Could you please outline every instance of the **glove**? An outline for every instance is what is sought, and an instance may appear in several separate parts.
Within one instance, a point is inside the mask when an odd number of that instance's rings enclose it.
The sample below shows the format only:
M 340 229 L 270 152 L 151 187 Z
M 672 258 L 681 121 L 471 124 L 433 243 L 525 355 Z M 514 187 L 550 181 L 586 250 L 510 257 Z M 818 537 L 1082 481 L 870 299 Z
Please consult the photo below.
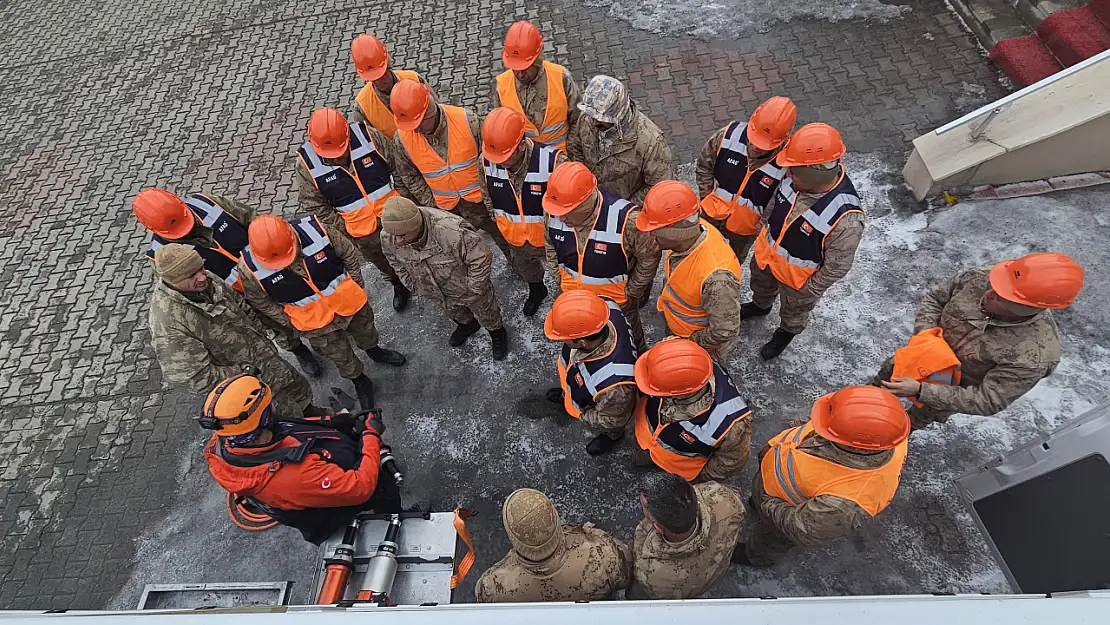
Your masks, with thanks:
M 381 434 L 386 430 L 386 426 L 382 420 L 379 414 L 373 411 L 365 411 L 366 417 L 363 423 L 363 427 L 362 436 L 372 435 L 380 438 Z
M 331 427 L 341 431 L 352 432 L 357 435 L 361 432 L 359 420 L 352 414 L 344 410 L 329 417 Z
M 242 373 L 246 375 L 251 376 L 257 377 L 261 375 L 262 371 L 257 367 L 251 364 L 246 364 L 241 367 Z

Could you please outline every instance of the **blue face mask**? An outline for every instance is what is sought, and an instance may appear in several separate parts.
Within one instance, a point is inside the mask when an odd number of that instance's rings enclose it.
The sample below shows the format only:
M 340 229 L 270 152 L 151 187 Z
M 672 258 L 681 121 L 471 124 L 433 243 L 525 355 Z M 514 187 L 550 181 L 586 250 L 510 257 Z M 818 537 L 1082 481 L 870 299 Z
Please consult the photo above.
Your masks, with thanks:
M 273 430 L 277 420 L 273 418 L 273 412 L 272 405 L 266 407 L 263 411 L 257 428 L 251 432 L 235 436 L 225 438 L 226 444 L 231 447 L 247 446 L 251 444 L 260 437 L 262 433 L 268 430 Z

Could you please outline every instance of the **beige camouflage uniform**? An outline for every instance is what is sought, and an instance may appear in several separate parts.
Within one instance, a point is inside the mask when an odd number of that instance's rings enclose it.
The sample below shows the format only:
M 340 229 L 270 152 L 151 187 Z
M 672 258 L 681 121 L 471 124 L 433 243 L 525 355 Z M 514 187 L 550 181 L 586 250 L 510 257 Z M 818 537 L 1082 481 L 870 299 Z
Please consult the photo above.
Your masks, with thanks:
M 951 414 L 995 415 L 1030 390 L 1042 379 L 1052 374 L 1059 363 L 1061 355 L 1059 332 L 1050 310 L 1045 310 L 1027 320 L 1016 322 L 993 319 L 981 310 L 982 297 L 990 287 L 989 269 L 973 269 L 929 289 L 920 304 L 915 321 L 915 333 L 930 328 L 941 327 L 947 342 L 961 362 L 961 381 L 958 387 L 923 383 L 918 400 L 924 407 L 911 407 L 909 412 L 914 428 L 922 428 L 933 422 L 945 422 Z M 893 358 L 885 363 L 876 380 L 889 380 L 893 370 Z
M 562 543 L 551 557 L 541 562 L 524 561 L 513 550 L 503 559 L 482 574 L 475 587 L 476 601 L 484 602 L 593 601 L 607 599 L 616 591 L 628 586 L 630 559 L 625 545 L 607 533 L 588 523 L 581 525 L 565 525 L 561 527 Z
M 751 438 L 751 415 L 738 420 L 718 442 L 706 465 L 698 475 L 695 481 L 723 481 L 738 473 L 747 463 Z M 716 380 L 712 380 L 699 392 L 689 397 L 663 397 L 660 408 L 660 422 L 666 424 L 690 420 L 707 411 L 713 406 Z
M 537 128 L 543 127 L 547 106 L 547 74 L 542 64 L 543 58 L 542 54 L 533 63 L 541 68 L 534 82 L 525 85 L 513 76 L 518 99 L 525 115 Z M 564 65 L 562 78 L 563 88 L 567 102 L 567 114 L 566 127 L 568 132 L 575 127 L 580 114 L 578 107 L 580 96 L 580 90 L 570 71 Z M 497 106 L 502 106 L 496 79 L 492 86 L 489 101 Z
M 510 247 L 511 252 L 510 257 L 511 264 L 515 272 L 527 283 L 542 283 L 544 276 L 544 249 L 526 243 L 519 247 Z M 532 141 L 528 140 L 526 149 L 522 159 L 515 169 L 508 171 L 512 187 L 519 192 L 524 186 L 524 179 L 528 171 L 528 167 L 535 145 Z M 479 167 L 479 180 L 486 208 L 490 218 L 496 224 L 493 205 L 484 168 Z M 559 151 L 556 157 L 556 166 L 566 161 L 567 157 L 565 152 Z
M 800 334 L 808 324 L 810 314 L 826 291 L 845 276 L 851 268 L 866 224 L 866 216 L 856 211 L 843 216 L 837 224 L 824 238 L 824 260 L 817 272 L 810 277 L 799 291 L 778 282 L 769 268 L 761 269 L 753 255 L 750 265 L 750 284 L 753 304 L 765 310 L 772 307 L 777 296 L 781 298 L 780 317 L 780 328 L 792 334 Z M 799 191 L 794 207 L 787 216 L 787 224 L 805 212 L 823 197 L 825 193 L 805 193 Z M 769 217 L 769 211 L 764 211 L 760 227 L 765 226 Z
M 745 511 L 739 492 L 732 487 L 715 482 L 707 482 L 693 485 L 699 506 L 698 527 L 694 534 L 680 544 L 668 543 L 649 520 L 643 518 L 635 530 L 633 549 L 633 582 L 629 594 L 630 599 L 653 599 L 658 600 L 695 598 L 706 592 L 728 568 L 733 551 L 737 544 Z
M 716 186 L 714 174 L 717 158 L 722 140 L 728 128 L 726 126 L 715 133 L 706 143 L 698 157 L 696 164 L 696 181 L 700 198 L 703 199 L 712 193 Z M 728 242 L 742 265 L 746 259 L 751 247 L 756 239 L 758 232 L 750 235 L 742 235 L 729 231 L 725 225 L 726 219 L 715 219 L 703 213 L 703 218 L 719 230 Z M 757 170 L 765 165 L 776 156 L 777 151 L 770 153 L 765 159 L 756 160 L 749 157 L 748 162 L 749 171 Z M 766 207 L 758 207 L 762 210 Z
M 433 297 L 441 302 L 451 319 L 457 324 L 464 325 L 476 319 L 487 330 L 496 330 L 504 327 L 501 311 L 491 280 L 492 253 L 488 245 L 469 223 L 452 212 L 420 207 L 425 231 L 420 239 L 410 245 L 398 245 L 394 236 L 383 231 L 381 236 L 383 251 L 397 271 L 403 284 L 415 293 Z
M 364 373 L 364 365 L 352 348 L 349 339 L 353 339 L 361 349 L 368 350 L 378 346 L 379 336 L 376 329 L 372 307 L 367 303 L 354 315 L 347 317 L 336 315 L 331 323 L 322 328 L 301 333 L 308 341 L 312 348 L 333 362 L 341 376 L 347 379 L 357 378 Z M 244 262 L 240 260 L 239 269 L 243 277 L 244 297 L 251 306 L 274 321 L 288 327 L 294 327 L 283 306 L 269 296 Z M 325 224 L 320 224 L 350 277 L 360 286 L 364 288 L 360 255 L 350 240 Z M 291 270 L 305 279 L 309 279 L 304 264 L 299 259 L 290 266 Z
M 299 418 L 312 397 L 308 381 L 279 356 L 274 346 L 263 334 L 237 293 L 209 272 L 209 286 L 204 292 L 186 294 L 175 290 L 157 278 L 152 294 L 148 317 L 153 347 L 164 376 L 168 380 L 185 386 L 194 392 L 206 394 L 222 380 L 243 372 L 244 365 L 253 365 L 262 371 L 260 378 L 272 388 L 275 409 L 281 417 Z
M 582 423 L 594 429 L 615 434 L 622 431 L 633 415 L 639 396 L 637 388 L 633 383 L 609 387 L 594 399 L 595 405 L 583 410 L 579 418 Z M 586 360 L 603 356 L 613 349 L 617 339 L 613 326 L 609 324 L 609 336 L 596 349 L 589 351 L 571 349 L 570 365 Z
M 702 307 L 707 315 L 708 327 L 693 332 L 689 339 L 704 348 L 718 363 L 725 363 L 738 339 L 740 323 L 740 278 L 727 270 L 718 270 L 711 273 L 702 284 Z M 703 228 L 701 235 L 690 249 L 681 253 L 671 252 L 670 262 L 672 269 L 687 256 L 704 240 L 707 235 Z
M 757 565 L 770 565 L 796 546 L 818 546 L 849 535 L 872 517 L 854 501 L 834 495 L 820 495 L 795 506 L 787 501 L 768 495 L 764 487 L 761 472 L 757 471 L 753 480 L 752 497 L 757 513 L 751 536 L 746 544 L 746 554 L 750 562 Z M 797 450 L 854 469 L 876 469 L 888 463 L 894 455 L 894 449 L 872 454 L 859 454 L 847 452 L 814 433 L 801 442 Z M 759 456 L 760 462 L 769 448 L 765 447 Z

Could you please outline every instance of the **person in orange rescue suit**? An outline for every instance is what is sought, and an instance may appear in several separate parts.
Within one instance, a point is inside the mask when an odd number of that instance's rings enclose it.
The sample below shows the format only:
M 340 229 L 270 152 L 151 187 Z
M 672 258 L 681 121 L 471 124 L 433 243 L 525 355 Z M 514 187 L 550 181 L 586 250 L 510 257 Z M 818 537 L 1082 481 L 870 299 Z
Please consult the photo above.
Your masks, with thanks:
M 786 174 L 786 168 L 775 164 L 775 158 L 793 130 L 797 114 L 796 105 L 788 98 L 776 95 L 759 105 L 747 122 L 735 121 L 720 130 L 707 141 L 696 162 L 696 178 L 703 216 L 724 235 L 740 263 L 744 263 L 759 230 L 763 212 Z
M 751 435 L 751 413 L 725 369 L 713 360 L 705 349 L 687 339 L 670 337 L 655 345 L 637 360 L 634 376 L 641 395 L 635 410 L 635 435 L 640 449 L 633 453 L 633 462 L 638 466 L 653 465 L 691 481 L 724 480 L 738 473 L 747 462 Z
M 776 299 L 780 299 L 780 326 L 769 341 L 759 351 L 765 361 L 777 357 L 806 326 L 811 312 L 825 292 L 849 272 L 866 224 L 866 218 L 858 195 L 841 162 L 846 148 L 838 132 L 827 124 L 813 123 L 802 127 L 791 137 L 776 158 L 776 164 L 788 168 L 787 177 L 783 180 L 763 216 L 752 262 L 750 284 L 753 299 L 741 306 L 741 316 L 744 320 L 769 314 Z
M 661 251 L 654 237 L 642 233 L 637 226 L 638 207 L 624 199 L 598 187 L 597 180 L 586 166 L 577 162 L 567 162 L 557 167 L 549 180 L 543 203 L 545 214 L 545 247 L 548 266 L 561 290 L 583 289 L 608 298 L 619 305 L 630 326 L 637 349 L 642 352 L 646 349 L 639 309 L 640 302 L 646 299 L 660 261 Z
M 406 359 L 401 353 L 380 347 L 373 313 L 363 286 L 360 258 L 352 243 L 344 236 L 335 236 L 316 217 L 306 216 L 288 222 L 278 216 L 264 215 L 254 219 L 248 228 L 249 246 L 244 249 L 239 271 L 244 275 L 244 297 L 252 307 L 277 322 L 295 328 L 306 336 L 311 346 L 335 364 L 341 376 L 353 382 L 363 410 L 373 409 L 373 384 L 365 374 L 363 364 L 351 348 L 351 338 L 376 362 L 397 366 L 403 365 Z
M 243 497 L 282 524 L 298 529 L 307 541 L 319 545 L 360 512 L 395 513 L 401 511 L 400 491 L 391 478 L 379 479 L 381 436 L 386 427 L 372 411 L 353 415 L 354 427 L 333 418 L 291 419 L 276 413 L 272 405 L 270 388 L 256 377 L 244 374 L 222 380 L 209 394 L 199 420 L 201 427 L 215 431 L 203 451 L 211 476 L 223 489 Z
M 393 112 L 398 129 L 395 134 L 395 141 L 399 147 L 396 172 L 403 185 L 418 205 L 452 211 L 492 237 L 507 259 L 511 259 L 511 250 L 485 206 L 479 181 L 481 138 L 480 118 L 471 110 L 439 103 L 427 86 L 412 80 L 400 80 L 392 91 Z
M 380 239 L 381 213 L 385 200 L 399 194 L 392 173 L 396 149 L 392 141 L 376 129 L 362 122 L 348 123 L 340 112 L 322 107 L 313 113 L 308 124 L 308 138 L 298 150 L 298 177 L 300 210 L 314 215 L 332 230 L 346 233 L 353 241 L 363 257 L 373 263 L 392 284 L 394 289 L 393 308 L 398 311 L 405 310 L 411 295 L 382 253 Z
M 770 566 L 795 546 L 818 546 L 848 535 L 885 509 L 894 497 L 907 451 L 910 421 L 897 397 L 888 391 L 870 386 L 854 386 L 823 396 L 813 405 L 810 422 L 786 430 L 772 437 L 760 454 L 760 471 L 754 476 L 751 502 L 757 514 L 749 541 L 735 549 L 733 561 L 744 565 Z
M 368 34 L 360 34 L 352 40 L 351 49 L 352 60 L 358 75 L 366 83 L 357 94 L 350 118 L 353 123 L 366 123 L 382 133 L 388 140 L 392 141 L 397 127 L 390 104 L 392 88 L 401 80 L 411 80 L 421 83 L 426 82 L 416 71 L 393 68 L 388 50 L 384 44 L 378 37 Z
M 545 321 L 544 331 L 548 338 L 562 343 L 562 350 L 556 362 L 560 386 L 547 391 L 547 400 L 563 405 L 567 413 L 600 433 L 586 445 L 586 452 L 592 456 L 598 456 L 611 450 L 624 435 L 625 426 L 633 415 L 638 397 L 634 374 L 634 367 L 638 354 L 626 319 L 616 303 L 586 290 L 570 290 L 557 297 Z
M 544 39 L 535 25 L 527 21 L 519 21 L 510 26 L 505 37 L 502 58 L 506 70 L 497 76 L 490 101 L 521 113 L 525 119 L 527 137 L 565 151 L 568 130 L 574 128 L 580 114 L 578 107 L 580 96 L 579 88 L 571 74 L 565 67 L 543 59 Z
M 719 363 L 725 363 L 737 339 L 740 323 L 740 263 L 719 231 L 700 217 L 698 197 L 686 183 L 672 180 L 658 183 L 648 192 L 644 207 L 637 219 L 637 225 L 642 232 L 650 232 L 664 252 L 664 273 L 666 281 L 657 303 L 658 310 L 663 313 L 670 334 L 690 339 L 705 349 Z
M 526 137 L 524 116 L 508 108 L 493 109 L 483 124 L 483 165 L 478 172 L 483 198 L 488 210 L 511 249 L 511 263 L 515 271 L 529 286 L 529 294 L 522 308 L 525 316 L 533 316 L 549 293 L 544 283 L 544 216 L 542 202 L 550 176 L 555 167 L 566 160 L 565 152 Z
M 1064 254 L 1038 253 L 996 264 L 993 268 L 972 269 L 928 290 L 920 304 L 914 326 L 916 333 L 907 346 L 898 350 L 884 365 L 874 382 L 913 402 L 909 412 L 914 429 L 923 428 L 934 422 L 945 422 L 951 414 L 992 415 L 1003 410 L 1054 371 L 1061 359 L 1060 335 L 1051 311 L 1072 306 L 1084 284 L 1084 269 Z
M 234 199 L 210 194 L 192 193 L 182 198 L 166 189 L 148 188 L 139 192 L 133 200 L 132 209 L 138 221 L 152 233 L 146 255 L 152 262 L 158 249 L 170 243 L 182 244 L 197 251 L 204 262 L 204 268 L 236 291 L 242 293 L 242 282 L 237 263 L 247 243 L 247 228 L 256 213 L 253 208 Z M 310 350 L 303 344 L 295 330 L 260 315 L 254 317 L 260 325 L 268 330 L 277 346 L 294 354 L 302 369 L 312 377 L 321 375 L 321 367 Z

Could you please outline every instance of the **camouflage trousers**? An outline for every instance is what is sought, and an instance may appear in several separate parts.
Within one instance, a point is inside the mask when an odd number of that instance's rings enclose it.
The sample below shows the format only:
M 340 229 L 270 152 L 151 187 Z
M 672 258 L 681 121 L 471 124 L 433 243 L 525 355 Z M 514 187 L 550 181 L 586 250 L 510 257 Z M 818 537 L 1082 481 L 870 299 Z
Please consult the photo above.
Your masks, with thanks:
M 522 247 L 511 247 L 510 263 L 515 273 L 526 283 L 543 283 L 544 277 L 545 249 L 525 243 Z
M 488 330 L 495 330 L 503 328 L 504 324 L 500 307 L 492 283 L 488 280 L 482 293 L 465 304 L 454 302 L 444 302 L 444 306 L 450 319 L 457 324 L 464 325 L 470 323 L 476 319 L 482 327 Z
M 947 421 L 950 416 L 956 413 L 936 410 L 927 406 L 911 405 L 907 412 L 910 418 L 912 430 L 920 430 L 935 422 L 943 423 Z M 871 382 L 872 385 L 882 388 L 880 381 L 890 381 L 894 368 L 894 361 L 892 356 L 883 365 Z
M 726 227 L 726 220 L 712 218 L 703 214 L 703 218 L 717 229 L 724 237 L 728 243 L 742 266 L 745 262 L 748 254 L 757 236 L 756 234 L 750 235 L 742 235 L 729 231 Z
M 397 273 L 383 253 L 381 243 L 381 228 L 379 223 L 379 227 L 371 234 L 364 237 L 352 238 L 352 240 L 364 258 L 375 266 L 389 282 L 396 284 L 398 280 Z
M 808 324 L 810 314 L 821 298 L 813 297 L 780 283 L 769 268 L 761 269 L 753 256 L 750 266 L 750 287 L 752 291 L 752 302 L 760 308 L 766 309 L 772 307 L 777 297 L 780 301 L 780 328 L 792 334 L 801 334 Z
M 364 364 L 351 347 L 351 339 L 361 350 L 369 350 L 379 345 L 379 335 L 376 329 L 372 307 L 368 303 L 348 319 L 347 328 L 307 337 L 312 348 L 335 364 L 340 375 L 347 379 L 354 379 L 364 373 Z
M 495 220 L 490 216 L 487 208 L 483 202 L 474 203 L 461 199 L 453 211 L 477 229 L 486 232 L 493 238 L 494 242 L 502 252 L 507 260 L 512 261 L 512 247 L 506 241 L 496 224 Z
M 755 522 L 752 528 L 751 534 L 746 543 L 746 555 L 752 564 L 760 566 L 768 566 L 773 564 L 784 556 L 797 545 L 776 529 L 774 525 L 762 516 L 757 508 L 755 516 Z
M 274 352 L 271 359 L 255 364 L 262 371 L 260 378 L 271 388 L 273 407 L 279 417 L 290 418 L 301 418 L 303 409 L 312 402 L 312 391 L 310 385 L 303 375 L 282 359 Z
M 295 328 L 278 323 L 266 315 L 262 314 L 257 314 L 252 307 L 249 312 L 251 319 L 259 324 L 266 330 L 266 334 L 270 336 L 274 343 L 279 348 L 286 351 L 291 351 L 297 346 L 301 344 L 299 332 Z

